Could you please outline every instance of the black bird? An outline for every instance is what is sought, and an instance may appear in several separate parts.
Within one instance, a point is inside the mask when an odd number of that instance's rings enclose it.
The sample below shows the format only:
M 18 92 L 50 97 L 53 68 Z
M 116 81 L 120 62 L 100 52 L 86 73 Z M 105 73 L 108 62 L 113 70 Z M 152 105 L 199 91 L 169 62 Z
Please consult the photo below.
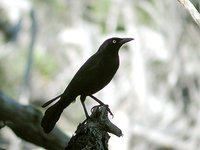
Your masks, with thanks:
M 83 106 L 86 117 L 88 118 L 89 116 L 86 109 L 84 102 L 86 98 L 86 96 L 89 96 L 95 100 L 102 105 L 106 105 L 91 94 L 93 94 L 97 92 L 106 86 L 111 80 L 115 74 L 119 66 L 119 57 L 118 52 L 121 46 L 126 43 L 134 39 L 132 38 L 119 38 L 115 37 L 113 38 L 107 39 L 99 48 L 97 52 L 88 59 L 82 66 L 75 75 L 65 90 L 62 94 L 49 101 L 41 107 L 45 107 L 50 104 L 57 99 L 60 98 L 60 100 L 46 110 L 44 117 L 42 118 L 41 125 L 43 128 L 44 132 L 49 133 L 54 127 L 64 109 L 72 103 L 76 98 L 76 97 L 80 95 L 80 99 Z

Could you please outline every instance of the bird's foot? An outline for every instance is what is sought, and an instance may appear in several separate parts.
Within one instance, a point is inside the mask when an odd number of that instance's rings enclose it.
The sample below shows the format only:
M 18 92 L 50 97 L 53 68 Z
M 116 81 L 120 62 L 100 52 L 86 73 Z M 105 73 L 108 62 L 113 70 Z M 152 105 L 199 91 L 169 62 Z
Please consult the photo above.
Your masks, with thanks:
M 90 97 L 100 104 L 101 105 L 94 106 L 92 109 L 96 107 L 103 106 L 105 106 L 108 112 L 110 113 L 112 117 L 114 116 L 109 107 L 107 104 L 105 104 L 97 98 L 95 96 L 91 95 L 89 95 Z
M 109 105 L 105 104 L 99 104 L 101 105 L 97 105 L 93 107 L 92 108 L 91 110 L 95 109 L 94 108 L 103 106 L 107 108 L 106 109 L 112 117 L 114 116 L 109 107 Z
M 109 107 L 109 105 L 104 105 L 109 113 L 110 113 L 110 114 L 113 118 L 114 116 Z

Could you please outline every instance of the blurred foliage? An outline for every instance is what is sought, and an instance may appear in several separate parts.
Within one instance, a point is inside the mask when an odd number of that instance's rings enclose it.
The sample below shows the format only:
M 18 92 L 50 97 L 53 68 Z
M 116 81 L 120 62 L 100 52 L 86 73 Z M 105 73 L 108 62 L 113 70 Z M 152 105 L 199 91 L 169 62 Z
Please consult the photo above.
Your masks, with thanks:
M 0 76 L 0 80 L 2 81 L 0 85 L 1 90 L 2 90 L 10 95 L 16 95 L 18 91 L 18 88 L 22 79 L 25 64 L 24 63 L 26 59 L 27 55 L 23 54 L 25 53 L 20 53 L 17 51 L 13 52 L 12 52 L 7 56 L 0 59 L 1 72 Z
M 44 76 L 44 79 L 51 78 L 55 75 L 58 70 L 59 66 L 58 67 L 58 63 L 55 58 L 55 57 L 52 56 L 52 55 L 45 53 L 38 53 L 40 52 L 36 53 L 34 57 L 35 65 L 34 67 L 37 68 L 37 69 L 42 76 Z
M 111 149 L 136 150 L 177 149 L 192 149 L 197 150 L 200 142 L 198 134 L 200 131 L 200 123 L 199 119 L 200 109 L 199 93 L 200 87 L 200 70 L 198 69 L 200 64 L 200 42 L 199 44 L 200 31 L 193 19 L 177 1 L 165 0 L 142 0 L 138 1 L 124 0 L 81 1 L 69 0 L 34 0 L 30 1 L 20 0 L 13 1 L 7 0 L 11 3 L 5 3 L 4 0 L 0 3 L 0 9 L 5 15 L 0 15 L 0 90 L 15 98 L 22 97 L 23 93 L 29 93 L 27 97 L 29 104 L 39 99 L 41 104 L 61 93 L 65 88 L 74 74 L 87 58 L 94 53 L 102 42 L 108 37 L 113 36 L 132 37 L 136 40 L 124 48 L 120 51 L 121 62 L 121 66 L 114 80 L 103 90 L 97 94 L 100 99 L 109 104 L 116 114 L 114 119 L 119 119 L 119 125 L 123 130 L 125 137 L 121 138 L 116 142 L 111 143 Z M 68 132 L 73 133 L 78 123 L 83 120 L 82 109 L 78 101 L 65 110 L 64 117 L 59 121 L 59 125 Z M 35 11 L 37 24 L 36 42 L 34 43 L 33 56 L 33 63 L 31 67 L 31 74 L 29 77 L 29 83 L 22 88 L 24 77 L 26 73 L 25 70 L 31 38 L 30 34 L 32 21 L 29 14 L 32 8 Z M 11 31 L 18 31 L 15 41 L 6 40 L 8 28 L 11 29 L 21 29 Z M 198 8 L 200 1 L 192 0 L 193 4 Z M 70 114 L 76 109 L 77 114 Z M 88 100 L 88 108 L 90 105 L 91 100 Z M 17 24 L 21 21 L 21 25 Z M 5 133 L 2 137 L 6 137 Z
M 138 16 L 137 17 L 139 21 L 140 22 L 145 24 L 153 26 L 151 25 L 153 25 L 152 22 L 153 24 L 152 19 L 150 15 L 145 9 L 138 6 L 136 9 L 138 9 L 136 11 L 138 12 Z

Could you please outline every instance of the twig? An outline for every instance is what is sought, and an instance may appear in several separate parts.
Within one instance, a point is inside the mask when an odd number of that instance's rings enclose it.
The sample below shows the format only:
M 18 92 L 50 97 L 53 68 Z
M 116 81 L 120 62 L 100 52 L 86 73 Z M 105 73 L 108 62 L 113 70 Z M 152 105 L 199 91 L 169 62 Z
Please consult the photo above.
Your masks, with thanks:
M 200 14 L 199 13 L 192 3 L 188 0 L 178 0 L 187 10 L 195 21 L 199 26 L 200 28 Z
M 11 128 L 16 135 L 25 140 L 45 148 L 45 149 L 58 150 L 63 150 L 69 140 L 69 137 L 68 137 L 56 127 L 52 132 L 52 133 L 48 134 L 44 133 L 40 125 L 42 114 L 40 111 L 32 106 L 26 105 L 22 105 L 18 103 L 12 99 L 1 92 L 0 93 L 0 121 L 6 122 L 6 125 Z
M 32 22 L 31 28 L 30 39 L 30 44 L 29 44 L 27 60 L 26 66 L 24 72 L 23 80 L 22 82 L 20 94 L 19 99 L 19 101 L 23 103 L 24 104 L 28 104 L 29 94 L 29 88 L 30 84 L 29 86 L 31 72 L 33 61 L 34 50 L 35 40 L 36 42 L 37 26 L 36 18 L 35 13 L 33 8 L 30 13 L 30 18 Z

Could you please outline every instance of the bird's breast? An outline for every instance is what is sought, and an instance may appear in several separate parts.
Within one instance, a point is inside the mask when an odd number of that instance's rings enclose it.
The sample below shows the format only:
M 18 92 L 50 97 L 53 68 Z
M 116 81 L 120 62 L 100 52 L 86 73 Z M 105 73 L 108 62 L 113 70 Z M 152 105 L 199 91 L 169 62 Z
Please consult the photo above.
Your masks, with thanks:
M 117 57 L 107 57 L 103 59 L 102 60 L 99 64 L 99 67 L 98 67 L 96 76 L 95 81 L 92 81 L 93 85 L 94 92 L 92 93 L 95 93 L 105 87 L 112 79 L 117 71 L 119 67 L 119 58 Z
M 119 58 L 117 57 L 108 57 L 104 59 L 103 59 L 99 66 L 100 67 L 99 72 L 99 76 L 100 78 L 104 78 L 110 80 L 112 79 L 119 67 Z

